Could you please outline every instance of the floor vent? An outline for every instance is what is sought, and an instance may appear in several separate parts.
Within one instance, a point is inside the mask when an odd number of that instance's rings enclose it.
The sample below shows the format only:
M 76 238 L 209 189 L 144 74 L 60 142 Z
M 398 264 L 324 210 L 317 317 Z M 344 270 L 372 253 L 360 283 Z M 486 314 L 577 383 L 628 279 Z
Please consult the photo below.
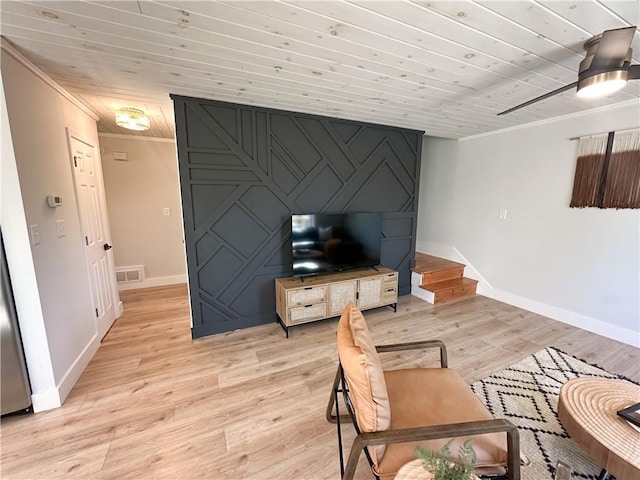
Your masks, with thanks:
M 141 266 L 116 267 L 116 273 L 117 283 L 121 283 L 142 282 L 144 279 L 144 266 L 140 265 Z

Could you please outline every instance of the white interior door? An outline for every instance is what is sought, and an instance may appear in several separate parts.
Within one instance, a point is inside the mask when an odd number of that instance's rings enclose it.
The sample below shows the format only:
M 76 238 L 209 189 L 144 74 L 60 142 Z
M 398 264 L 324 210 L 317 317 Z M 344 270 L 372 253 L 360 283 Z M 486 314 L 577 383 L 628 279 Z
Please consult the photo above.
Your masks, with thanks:
M 102 177 L 99 173 L 101 168 L 98 157 L 95 152 L 95 147 L 71 135 L 69 139 L 75 181 L 77 201 L 79 207 L 91 285 L 92 296 L 96 317 L 99 338 L 103 338 L 117 317 L 117 293 L 115 276 L 112 257 L 110 252 L 108 222 L 104 200 Z

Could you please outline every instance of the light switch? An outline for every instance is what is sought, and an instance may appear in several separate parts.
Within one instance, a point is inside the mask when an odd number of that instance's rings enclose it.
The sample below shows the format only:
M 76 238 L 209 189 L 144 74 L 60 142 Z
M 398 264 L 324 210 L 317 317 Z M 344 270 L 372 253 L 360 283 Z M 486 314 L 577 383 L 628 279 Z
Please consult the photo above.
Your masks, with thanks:
M 507 219 L 507 214 L 508 210 L 506 209 L 501 209 L 499 212 L 499 218 L 505 220 Z
M 164 216 L 170 216 L 170 208 L 166 207 L 163 210 Z
M 33 246 L 40 244 L 40 236 L 39 229 L 37 224 L 30 225 L 31 242 Z
M 64 220 L 62 219 L 56 221 L 56 225 L 58 238 L 64 237 L 66 234 Z

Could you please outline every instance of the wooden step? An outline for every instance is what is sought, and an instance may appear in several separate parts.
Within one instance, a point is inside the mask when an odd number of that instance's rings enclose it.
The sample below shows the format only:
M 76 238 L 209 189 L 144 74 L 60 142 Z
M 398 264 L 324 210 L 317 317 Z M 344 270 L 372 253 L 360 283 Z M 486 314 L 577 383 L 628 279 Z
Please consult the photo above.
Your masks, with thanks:
M 431 293 L 423 298 L 427 301 L 435 304 L 475 295 L 478 281 L 463 277 L 465 265 L 460 263 L 437 257 L 416 252 L 416 264 L 412 271 L 421 275 L 420 289 Z
M 453 268 L 460 268 L 464 269 L 465 265 L 457 262 L 452 261 L 442 258 L 416 252 L 416 264 L 412 271 L 421 274 Z
M 410 270 L 423 276 L 420 285 L 428 285 L 432 283 L 439 282 L 453 278 L 458 278 L 462 277 L 465 267 L 462 263 L 454 262 L 445 258 L 436 257 L 422 253 L 416 253 L 416 266 Z
M 475 295 L 478 281 L 464 277 L 459 277 L 461 278 L 450 279 L 425 285 L 421 285 L 421 288 L 434 293 L 434 304 L 441 303 L 452 300 Z
M 442 258 L 420 253 L 416 253 L 416 265 L 411 271 L 421 274 L 421 285 L 427 285 L 449 279 L 459 278 L 463 276 L 465 265 Z
M 460 265 L 444 269 L 425 272 L 422 273 L 422 278 L 421 285 L 427 285 L 452 279 L 457 279 L 462 278 L 465 266 Z

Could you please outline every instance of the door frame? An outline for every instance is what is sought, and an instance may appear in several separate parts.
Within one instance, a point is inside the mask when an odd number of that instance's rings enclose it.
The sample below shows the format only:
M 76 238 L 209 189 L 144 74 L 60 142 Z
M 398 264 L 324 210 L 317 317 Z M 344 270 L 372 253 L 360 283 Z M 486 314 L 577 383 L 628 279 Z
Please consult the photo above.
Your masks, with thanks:
M 80 227 L 83 237 L 86 233 L 83 228 L 82 213 L 79 196 L 73 157 L 74 156 L 72 142 L 73 138 L 83 143 L 92 148 L 96 159 L 96 175 L 99 186 L 99 199 L 103 216 L 102 220 L 104 227 L 104 234 L 107 243 L 111 243 L 111 234 L 106 201 L 102 167 L 102 163 L 98 141 L 75 131 L 69 127 L 65 127 L 66 134 L 70 168 L 73 181 L 75 201 L 78 212 L 80 223 Z M 123 305 L 120 299 L 115 270 L 115 265 L 113 255 L 113 249 L 106 251 L 106 258 L 108 269 L 108 275 L 111 282 L 112 300 L 115 307 L 115 319 L 117 319 L 123 314 Z M 83 247 L 83 252 L 87 277 L 91 281 L 90 261 L 88 257 L 86 248 Z M 95 299 L 91 299 L 94 310 L 96 308 Z M 96 332 L 100 334 L 97 323 L 96 321 Z M 80 243 L 84 246 L 84 240 Z

